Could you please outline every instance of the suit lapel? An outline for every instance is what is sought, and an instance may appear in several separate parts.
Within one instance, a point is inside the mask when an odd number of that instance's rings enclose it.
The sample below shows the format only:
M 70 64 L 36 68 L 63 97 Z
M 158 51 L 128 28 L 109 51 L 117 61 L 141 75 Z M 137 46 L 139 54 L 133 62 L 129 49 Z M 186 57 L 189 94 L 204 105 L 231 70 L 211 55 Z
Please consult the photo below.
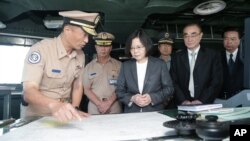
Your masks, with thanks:
M 135 85 L 134 85 L 139 93 L 138 83 L 137 70 L 136 64 L 136 60 L 134 60 L 132 61 L 131 72 L 133 81 L 130 82 L 135 82 Z
M 183 53 L 181 57 L 181 61 L 184 62 L 184 66 L 187 71 L 188 69 L 188 73 L 190 73 L 190 69 L 189 62 L 188 53 L 187 48 Z
M 220 54 L 222 54 L 221 60 L 222 58 L 222 63 L 224 71 L 224 75 L 226 75 L 227 77 L 228 73 L 229 73 L 227 60 L 226 51 L 224 51 Z
M 238 70 L 239 69 L 242 62 L 241 61 L 240 54 L 240 50 L 238 50 L 236 58 L 234 62 L 233 69 L 233 73 L 231 74 L 236 75 Z
M 184 64 L 184 68 L 182 69 L 183 77 L 184 75 L 183 81 L 186 81 L 184 82 L 186 87 L 188 87 L 189 83 L 190 73 L 190 69 L 189 60 L 188 53 L 187 49 L 185 50 L 184 50 L 182 55 L 180 56 L 181 58 L 181 63 L 179 64 Z M 183 67 L 182 65 L 181 67 Z
M 151 65 L 153 65 L 152 58 L 151 60 L 149 56 L 148 58 L 148 62 L 145 76 L 143 88 L 143 93 L 147 92 L 147 88 L 150 86 L 147 86 L 147 82 L 149 78 L 149 75 L 155 72 L 152 72 L 154 67 Z
M 206 62 L 204 59 L 207 57 L 204 57 L 205 53 L 204 49 L 200 47 L 200 49 L 197 55 L 196 61 L 195 62 L 194 71 L 196 71 L 198 67 L 204 65 L 204 62 Z

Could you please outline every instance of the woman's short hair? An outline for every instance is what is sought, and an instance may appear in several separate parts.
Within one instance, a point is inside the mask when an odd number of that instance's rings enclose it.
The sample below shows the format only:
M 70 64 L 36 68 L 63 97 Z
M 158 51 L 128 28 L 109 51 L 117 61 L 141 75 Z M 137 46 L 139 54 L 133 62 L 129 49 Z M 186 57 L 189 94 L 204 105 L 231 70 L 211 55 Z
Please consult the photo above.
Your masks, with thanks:
M 144 31 L 143 29 L 139 29 L 135 30 L 132 34 L 131 33 L 127 40 L 125 46 L 125 54 L 129 56 L 131 56 L 130 49 L 131 51 L 132 40 L 136 38 L 140 38 L 139 39 L 142 44 L 146 49 L 146 56 L 147 56 L 151 55 L 152 51 L 151 52 L 153 45 L 152 40 L 150 38 Z

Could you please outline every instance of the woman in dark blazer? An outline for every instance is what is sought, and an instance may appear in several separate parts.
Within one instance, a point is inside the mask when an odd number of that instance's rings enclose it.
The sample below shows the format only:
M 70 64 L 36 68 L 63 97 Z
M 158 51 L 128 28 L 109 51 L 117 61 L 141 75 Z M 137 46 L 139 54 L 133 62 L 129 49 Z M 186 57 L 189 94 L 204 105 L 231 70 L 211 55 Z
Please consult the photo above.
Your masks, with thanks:
M 126 43 L 126 50 L 125 48 L 126 53 L 132 56 L 133 58 L 123 63 L 120 72 L 118 79 L 116 92 L 118 98 L 120 102 L 124 104 L 124 113 L 133 112 L 143 112 L 156 111 L 163 110 L 163 103 L 168 97 L 172 95 L 174 90 L 171 78 L 170 77 L 166 63 L 160 59 L 149 56 L 151 51 L 152 45 L 152 41 L 141 28 L 130 35 Z

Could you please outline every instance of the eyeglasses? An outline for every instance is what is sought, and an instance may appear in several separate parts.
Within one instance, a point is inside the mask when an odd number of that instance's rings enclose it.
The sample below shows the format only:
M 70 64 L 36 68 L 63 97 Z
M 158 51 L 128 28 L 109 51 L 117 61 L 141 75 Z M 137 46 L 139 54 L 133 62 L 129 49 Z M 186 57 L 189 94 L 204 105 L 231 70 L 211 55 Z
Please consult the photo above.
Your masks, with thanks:
M 195 38 L 201 34 L 202 33 L 198 33 L 194 32 L 196 33 L 191 33 L 189 36 L 186 32 L 183 36 L 184 39 L 191 38 Z
M 135 46 L 137 47 L 132 47 L 131 46 L 130 51 L 136 50 L 140 50 L 146 47 L 142 46 Z

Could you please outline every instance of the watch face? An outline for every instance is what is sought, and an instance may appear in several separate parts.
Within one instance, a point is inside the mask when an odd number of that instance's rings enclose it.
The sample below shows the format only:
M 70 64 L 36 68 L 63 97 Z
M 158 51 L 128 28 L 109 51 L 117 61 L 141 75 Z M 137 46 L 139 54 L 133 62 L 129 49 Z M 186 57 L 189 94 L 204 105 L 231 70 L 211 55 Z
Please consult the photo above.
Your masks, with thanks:
M 226 7 L 226 3 L 224 1 L 218 0 L 213 0 L 209 1 L 202 3 L 195 7 L 193 11 L 195 14 L 202 15 L 207 15 L 216 13 L 222 10 Z

